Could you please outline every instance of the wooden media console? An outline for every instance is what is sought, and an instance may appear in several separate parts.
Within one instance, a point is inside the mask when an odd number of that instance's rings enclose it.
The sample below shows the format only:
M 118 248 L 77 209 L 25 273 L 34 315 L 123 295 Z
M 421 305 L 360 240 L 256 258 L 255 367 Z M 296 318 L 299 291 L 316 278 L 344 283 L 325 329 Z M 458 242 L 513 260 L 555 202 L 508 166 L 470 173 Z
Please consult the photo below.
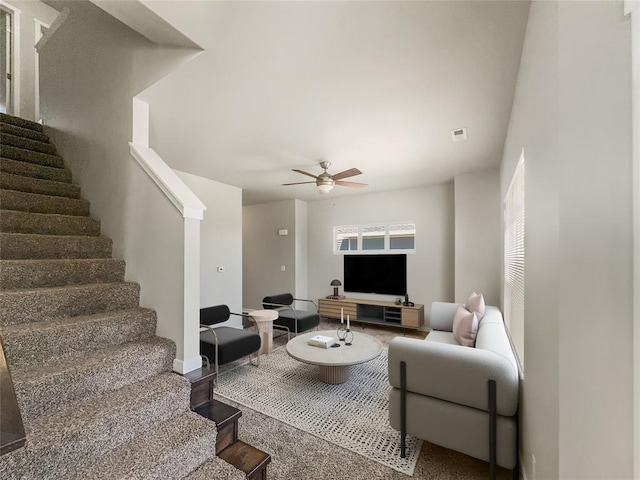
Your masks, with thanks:
M 389 325 L 393 325 L 405 328 L 421 328 L 424 322 L 424 306 L 420 304 L 416 304 L 412 307 L 397 304 L 390 302 L 349 298 L 341 299 L 335 299 L 321 298 L 318 302 L 318 312 L 320 316 L 328 318 L 340 319 L 342 309 L 345 320 L 348 314 L 351 321 Z

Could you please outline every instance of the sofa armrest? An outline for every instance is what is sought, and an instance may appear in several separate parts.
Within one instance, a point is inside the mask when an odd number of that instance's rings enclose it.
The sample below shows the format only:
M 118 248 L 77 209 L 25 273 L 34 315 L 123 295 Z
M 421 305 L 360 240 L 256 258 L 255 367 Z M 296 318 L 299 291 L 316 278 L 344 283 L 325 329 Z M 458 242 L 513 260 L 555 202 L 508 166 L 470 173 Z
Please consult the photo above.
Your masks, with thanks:
M 393 388 L 400 388 L 400 362 L 406 362 L 407 390 L 414 393 L 444 400 L 458 404 L 488 411 L 488 380 L 496 380 L 497 398 L 497 413 L 506 416 L 513 416 L 517 411 L 519 381 L 518 372 L 510 362 L 499 354 L 486 350 L 396 336 L 389 344 L 388 370 L 389 382 Z

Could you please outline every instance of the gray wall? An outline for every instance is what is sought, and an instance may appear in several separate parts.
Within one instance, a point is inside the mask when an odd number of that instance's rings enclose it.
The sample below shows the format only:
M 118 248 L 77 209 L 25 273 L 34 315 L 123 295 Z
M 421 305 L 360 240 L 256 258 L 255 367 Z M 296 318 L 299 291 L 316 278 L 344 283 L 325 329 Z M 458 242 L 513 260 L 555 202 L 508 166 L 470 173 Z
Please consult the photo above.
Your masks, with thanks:
M 265 204 L 246 206 L 242 209 L 243 225 L 243 306 L 249 308 L 260 308 L 263 296 L 287 292 L 294 293 L 296 286 L 296 200 L 286 200 Z M 277 235 L 279 229 L 288 229 L 288 235 L 284 236 Z M 281 271 L 282 264 L 286 267 L 286 271 Z
M 185 183 L 207 207 L 200 228 L 200 307 L 227 304 L 232 312 L 240 313 L 242 309 L 242 193 L 240 188 L 223 184 L 212 180 L 183 172 L 175 171 Z M 242 327 L 241 317 L 232 316 L 228 321 L 220 325 Z M 224 267 L 225 272 L 218 272 L 217 267 Z
M 176 340 L 178 344 L 178 359 L 182 356 L 183 280 L 183 218 L 161 191 L 149 179 L 129 153 L 132 119 L 132 97 L 173 68 L 189 51 L 174 52 L 158 47 L 88 2 L 75 1 L 71 2 L 52 2 L 58 9 L 66 6 L 71 10 L 68 18 L 40 51 L 41 111 L 51 136 L 72 172 L 74 183 L 81 185 L 83 197 L 91 201 L 91 215 L 101 220 L 102 233 L 113 239 L 114 257 L 127 260 L 126 279 L 141 283 L 141 305 L 155 309 L 158 314 L 158 334 Z
M 333 226 L 352 225 L 380 222 L 412 222 L 416 224 L 416 253 L 407 255 L 407 284 L 411 300 L 425 305 L 425 316 L 428 317 L 429 307 L 432 301 L 452 301 L 454 296 L 454 220 L 453 183 L 436 186 L 335 198 L 309 203 L 308 209 L 309 223 L 309 297 L 316 300 L 332 293 L 331 280 L 335 278 L 343 280 L 343 255 L 333 255 Z M 395 300 L 393 296 L 356 294 L 360 298 L 377 298 L 383 300 Z
M 500 173 L 498 167 L 456 176 L 454 180 L 455 204 L 455 301 L 464 303 L 473 291 L 483 294 L 487 305 L 500 305 L 501 295 L 501 250 L 502 234 L 500 188 Z
M 632 478 L 632 361 L 631 146 L 630 23 L 623 16 L 622 2 L 535 2 L 531 6 L 518 83 L 501 170 L 501 191 L 504 196 L 523 147 L 525 155 L 526 186 L 525 279 L 524 374 L 521 405 L 522 435 L 521 453 L 527 478 Z

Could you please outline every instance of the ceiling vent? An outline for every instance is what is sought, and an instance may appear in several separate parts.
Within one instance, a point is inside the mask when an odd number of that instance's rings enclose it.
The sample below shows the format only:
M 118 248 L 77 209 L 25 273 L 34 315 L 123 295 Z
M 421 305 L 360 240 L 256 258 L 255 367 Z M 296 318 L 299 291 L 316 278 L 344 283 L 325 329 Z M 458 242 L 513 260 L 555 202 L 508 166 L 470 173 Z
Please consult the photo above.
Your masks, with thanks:
M 467 138 L 467 132 L 466 128 L 460 128 L 462 129 L 451 130 L 452 141 L 456 142 L 466 140 Z

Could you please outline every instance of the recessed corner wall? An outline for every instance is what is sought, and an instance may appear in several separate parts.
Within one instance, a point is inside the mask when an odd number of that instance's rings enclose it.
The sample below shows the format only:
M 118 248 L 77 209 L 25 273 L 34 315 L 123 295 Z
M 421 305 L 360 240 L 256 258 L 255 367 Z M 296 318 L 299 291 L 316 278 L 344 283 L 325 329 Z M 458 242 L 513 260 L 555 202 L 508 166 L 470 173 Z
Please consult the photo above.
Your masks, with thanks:
M 266 296 L 281 293 L 296 293 L 296 200 L 285 200 L 263 204 L 244 206 L 242 210 L 243 232 L 243 303 L 245 308 L 260 308 L 262 299 Z M 287 235 L 279 235 L 278 230 L 287 230 Z M 283 265 L 285 270 L 280 269 Z
M 472 292 L 482 293 L 487 305 L 500 305 L 501 251 L 501 229 L 500 173 L 498 168 L 494 168 L 460 175 L 454 177 L 455 207 L 455 302 L 464 303 Z

